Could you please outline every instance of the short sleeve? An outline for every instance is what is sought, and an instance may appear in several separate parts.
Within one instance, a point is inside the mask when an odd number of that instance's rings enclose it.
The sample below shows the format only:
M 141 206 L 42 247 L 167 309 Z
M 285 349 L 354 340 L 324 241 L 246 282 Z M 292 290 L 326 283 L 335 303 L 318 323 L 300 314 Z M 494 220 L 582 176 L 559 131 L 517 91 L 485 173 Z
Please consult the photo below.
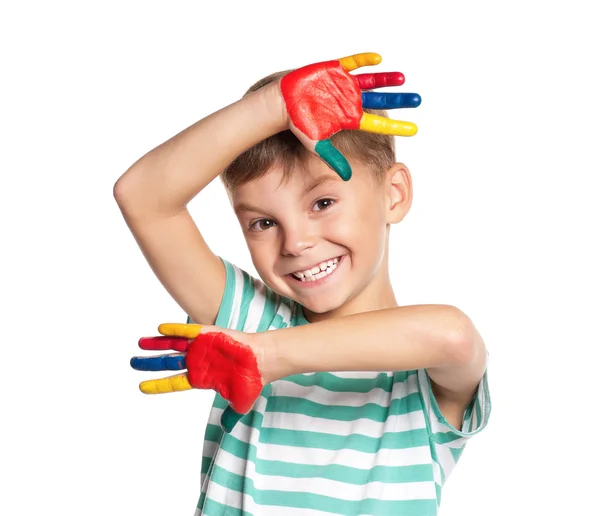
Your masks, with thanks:
M 430 379 L 425 369 L 421 369 L 417 371 L 419 389 L 423 402 L 426 422 L 430 436 L 430 443 L 435 463 L 434 475 L 436 483 L 442 486 L 458 461 L 468 440 L 474 435 L 480 432 L 487 426 L 491 411 L 491 400 L 488 385 L 488 376 L 489 354 L 486 350 L 486 369 L 474 395 L 463 415 L 461 428 L 457 429 L 445 419 L 440 409 L 432 389 Z
M 226 283 L 223 296 L 216 320 L 215 325 L 224 328 L 253 333 L 282 328 L 290 326 L 293 320 L 298 317 L 299 305 L 269 289 L 263 282 L 221 257 L 226 269 Z M 188 315 L 187 324 L 193 322 Z
M 418 377 L 419 389 L 422 395 L 426 411 L 426 416 L 431 429 L 432 439 L 440 443 L 467 439 L 484 429 L 488 422 L 491 411 L 491 400 L 488 385 L 488 376 L 489 354 L 486 350 L 486 369 L 474 395 L 464 414 L 461 428 L 457 429 L 445 419 L 442 414 L 432 389 L 430 379 L 425 369 L 418 369 Z

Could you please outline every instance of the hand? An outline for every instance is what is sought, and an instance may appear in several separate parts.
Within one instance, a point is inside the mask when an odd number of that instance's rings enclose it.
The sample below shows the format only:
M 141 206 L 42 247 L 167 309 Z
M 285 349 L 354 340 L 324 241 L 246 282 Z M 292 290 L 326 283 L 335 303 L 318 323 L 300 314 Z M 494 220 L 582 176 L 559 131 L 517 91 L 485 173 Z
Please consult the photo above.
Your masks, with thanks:
M 182 370 L 187 368 L 187 372 L 173 376 L 154 380 L 145 381 L 140 384 L 140 390 L 147 394 L 155 394 L 186 390 L 194 388 L 215 390 L 230 403 L 231 407 L 240 416 L 250 411 L 266 382 L 261 371 L 264 354 L 263 346 L 257 334 L 239 332 L 216 327 L 193 324 L 160 324 L 158 331 L 163 336 L 143 337 L 139 340 L 139 347 L 146 350 L 173 350 L 181 353 L 147 357 L 133 357 L 130 364 L 135 370 L 149 371 Z
M 290 120 L 290 128 L 308 150 L 320 156 L 344 180 L 349 180 L 351 176 L 351 168 L 345 157 L 330 142 L 329 137 L 341 130 L 361 130 L 376 133 L 401 136 L 412 136 L 418 131 L 414 123 L 397 121 L 363 112 L 363 108 L 370 109 L 388 109 L 420 106 L 421 97 L 414 93 L 388 93 L 364 92 L 360 90 L 400 85 L 404 84 L 404 75 L 399 72 L 350 75 L 348 72 L 363 66 L 379 64 L 382 56 L 374 53 L 363 53 L 336 60 L 309 65 L 289 73 L 281 79 L 280 86 Z

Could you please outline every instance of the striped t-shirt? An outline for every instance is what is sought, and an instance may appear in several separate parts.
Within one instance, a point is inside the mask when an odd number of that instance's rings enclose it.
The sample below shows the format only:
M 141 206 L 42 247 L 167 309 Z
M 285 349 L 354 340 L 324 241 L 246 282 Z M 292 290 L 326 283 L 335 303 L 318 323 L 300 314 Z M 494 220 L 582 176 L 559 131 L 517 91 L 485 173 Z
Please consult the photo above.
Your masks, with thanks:
M 228 433 L 221 419 L 224 412 L 231 413 L 226 402 L 217 392 L 208 420 L 204 443 L 201 476 L 201 493 L 195 515 L 259 516 L 376 515 L 434 516 L 438 513 L 442 487 L 459 458 L 468 439 L 486 426 L 491 408 L 486 372 L 471 403 L 465 412 L 461 430 L 454 429 L 442 415 L 434 397 L 426 370 L 407 371 L 323 372 L 298 374 L 281 379 L 265 386 L 250 412 L 242 417 Z M 239 268 L 223 260 L 226 268 L 226 287 L 215 325 L 250 333 L 307 324 L 300 305 L 277 294 Z

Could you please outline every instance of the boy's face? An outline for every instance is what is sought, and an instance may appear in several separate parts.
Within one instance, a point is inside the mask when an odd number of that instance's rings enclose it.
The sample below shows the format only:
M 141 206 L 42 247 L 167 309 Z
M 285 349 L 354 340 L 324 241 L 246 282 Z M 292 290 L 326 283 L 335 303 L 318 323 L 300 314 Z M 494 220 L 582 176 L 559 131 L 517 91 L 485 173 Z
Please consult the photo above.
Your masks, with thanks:
M 266 285 L 278 293 L 294 300 L 313 312 L 320 314 L 339 309 L 376 281 L 387 249 L 387 224 L 399 221 L 398 213 L 391 209 L 395 195 L 386 181 L 379 186 L 365 165 L 351 161 L 353 176 L 345 183 L 320 160 L 311 156 L 305 166 L 296 168 L 288 182 L 282 183 L 283 172 L 277 166 L 260 178 L 239 187 L 232 194 L 233 205 L 241 225 L 256 270 Z

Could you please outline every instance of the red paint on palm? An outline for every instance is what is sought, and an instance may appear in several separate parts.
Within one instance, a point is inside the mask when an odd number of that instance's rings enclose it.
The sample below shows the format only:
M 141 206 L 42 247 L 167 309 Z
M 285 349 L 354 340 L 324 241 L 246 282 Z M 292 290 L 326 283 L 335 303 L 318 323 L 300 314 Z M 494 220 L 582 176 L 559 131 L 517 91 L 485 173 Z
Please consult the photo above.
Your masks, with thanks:
M 338 60 L 309 65 L 291 72 L 281 79 L 281 89 L 288 113 L 293 124 L 312 140 L 323 140 L 344 129 L 359 129 L 363 113 L 361 91 L 355 78 L 344 70 Z
M 234 410 L 242 414 L 249 412 L 262 389 L 263 385 L 255 354 L 251 348 L 220 332 L 213 332 L 199 335 L 190 343 L 185 360 L 188 379 L 192 387 L 216 390 L 224 399 L 228 400 Z

